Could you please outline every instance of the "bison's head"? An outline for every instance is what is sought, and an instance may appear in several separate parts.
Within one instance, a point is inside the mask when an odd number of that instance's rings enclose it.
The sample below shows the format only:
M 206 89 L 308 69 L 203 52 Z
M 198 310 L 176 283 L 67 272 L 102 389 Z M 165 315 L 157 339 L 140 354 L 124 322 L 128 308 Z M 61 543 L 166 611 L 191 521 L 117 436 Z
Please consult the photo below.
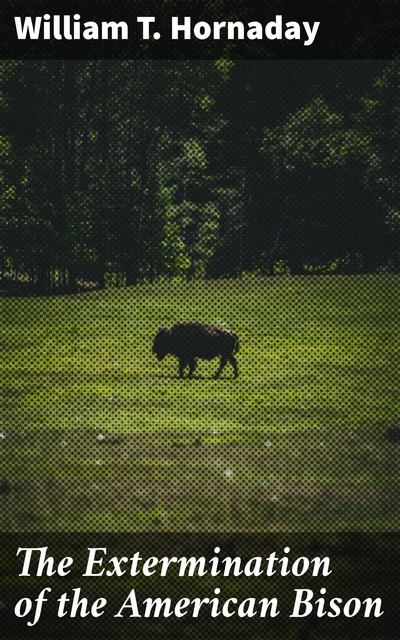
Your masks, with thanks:
M 159 361 L 162 361 L 169 352 L 169 348 L 170 330 L 165 328 L 161 328 L 157 333 L 154 339 L 153 344 L 152 351 L 157 357 Z

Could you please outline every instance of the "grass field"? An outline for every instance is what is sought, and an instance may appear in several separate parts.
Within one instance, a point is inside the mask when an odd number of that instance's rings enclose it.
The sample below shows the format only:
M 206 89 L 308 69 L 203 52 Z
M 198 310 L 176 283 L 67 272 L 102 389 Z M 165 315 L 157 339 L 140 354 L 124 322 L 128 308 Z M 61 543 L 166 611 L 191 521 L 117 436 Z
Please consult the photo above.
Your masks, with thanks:
M 89 293 L 68 297 L 6 299 L 1 302 L 1 401 L 0 474 L 9 480 L 11 491 L 0 497 L 0 528 L 7 531 L 50 530 L 246 530 L 250 531 L 325 530 L 394 530 L 399 528 L 399 445 L 386 438 L 387 429 L 400 424 L 400 330 L 399 319 L 400 279 L 396 276 L 384 276 L 283 278 L 202 283 L 145 285 L 130 289 Z M 176 360 L 169 356 L 161 365 L 151 353 L 151 340 L 158 327 L 193 319 L 226 326 L 238 333 L 241 345 L 238 357 L 240 376 L 235 381 L 228 366 L 219 382 L 212 379 L 218 361 L 200 363 L 194 380 L 178 380 Z

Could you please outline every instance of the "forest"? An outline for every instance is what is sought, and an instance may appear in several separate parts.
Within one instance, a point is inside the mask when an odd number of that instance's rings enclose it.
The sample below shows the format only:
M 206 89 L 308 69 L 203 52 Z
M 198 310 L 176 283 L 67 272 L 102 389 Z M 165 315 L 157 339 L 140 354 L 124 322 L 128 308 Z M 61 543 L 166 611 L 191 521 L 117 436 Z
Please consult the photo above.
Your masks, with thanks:
M 396 61 L 235 61 L 223 58 L 215 60 L 162 60 L 2 61 L 0 67 L 0 291 L 2 295 L 72 293 L 90 288 L 123 287 L 145 282 L 266 276 L 398 272 L 400 268 L 400 101 L 400 63 Z

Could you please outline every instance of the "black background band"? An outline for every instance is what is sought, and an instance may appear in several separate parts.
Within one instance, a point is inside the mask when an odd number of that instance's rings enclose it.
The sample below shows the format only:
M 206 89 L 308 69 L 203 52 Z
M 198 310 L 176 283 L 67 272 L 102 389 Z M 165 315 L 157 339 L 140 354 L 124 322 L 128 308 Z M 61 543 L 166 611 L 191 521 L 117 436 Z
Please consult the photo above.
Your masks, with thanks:
M 242 0 L 213 2 L 176 0 L 162 3 L 150 0 L 109 2 L 100 0 L 61 2 L 9 0 L 2 2 L 1 13 L 0 58 L 46 59 L 157 58 L 162 59 L 185 58 L 212 58 L 216 56 L 227 55 L 234 58 L 323 59 L 385 59 L 394 58 L 399 54 L 400 8 L 398 0 L 370 1 L 317 0 L 304 2 L 289 0 L 252 0 L 246 3 Z M 224 36 L 219 40 L 171 39 L 171 17 L 191 17 L 193 26 L 197 21 L 241 21 L 246 24 L 255 20 L 264 25 L 275 18 L 281 14 L 283 22 L 296 21 L 320 22 L 316 38 L 311 45 L 304 46 L 304 36 L 299 40 L 227 40 Z M 129 28 L 129 38 L 125 40 L 42 40 L 18 40 L 13 17 L 42 16 L 46 13 L 59 16 L 79 14 L 81 25 L 86 21 L 125 21 Z M 154 16 L 161 36 L 159 40 L 142 40 L 142 30 L 136 16 Z

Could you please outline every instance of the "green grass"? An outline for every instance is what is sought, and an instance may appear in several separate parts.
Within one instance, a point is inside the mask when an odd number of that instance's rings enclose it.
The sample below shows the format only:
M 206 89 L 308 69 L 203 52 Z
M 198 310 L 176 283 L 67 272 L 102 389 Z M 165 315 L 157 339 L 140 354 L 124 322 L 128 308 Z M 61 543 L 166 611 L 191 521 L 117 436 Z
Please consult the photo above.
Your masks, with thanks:
M 11 483 L 11 494 L 0 497 L 0 526 L 2 530 L 232 530 L 269 531 L 292 530 L 390 530 L 399 529 L 398 458 L 400 446 L 385 439 L 386 428 L 400 423 L 400 342 L 399 307 L 400 279 L 396 276 L 384 276 L 283 278 L 184 284 L 159 284 L 66 297 L 5 299 L 1 304 L 1 429 L 7 436 L 0 441 L 0 478 L 5 475 Z M 178 380 L 176 360 L 169 356 L 161 365 L 151 353 L 152 337 L 160 326 L 195 319 L 232 328 L 240 337 L 239 378 L 235 381 L 228 366 L 219 382 L 211 379 L 218 363 L 201 361 L 194 380 Z

